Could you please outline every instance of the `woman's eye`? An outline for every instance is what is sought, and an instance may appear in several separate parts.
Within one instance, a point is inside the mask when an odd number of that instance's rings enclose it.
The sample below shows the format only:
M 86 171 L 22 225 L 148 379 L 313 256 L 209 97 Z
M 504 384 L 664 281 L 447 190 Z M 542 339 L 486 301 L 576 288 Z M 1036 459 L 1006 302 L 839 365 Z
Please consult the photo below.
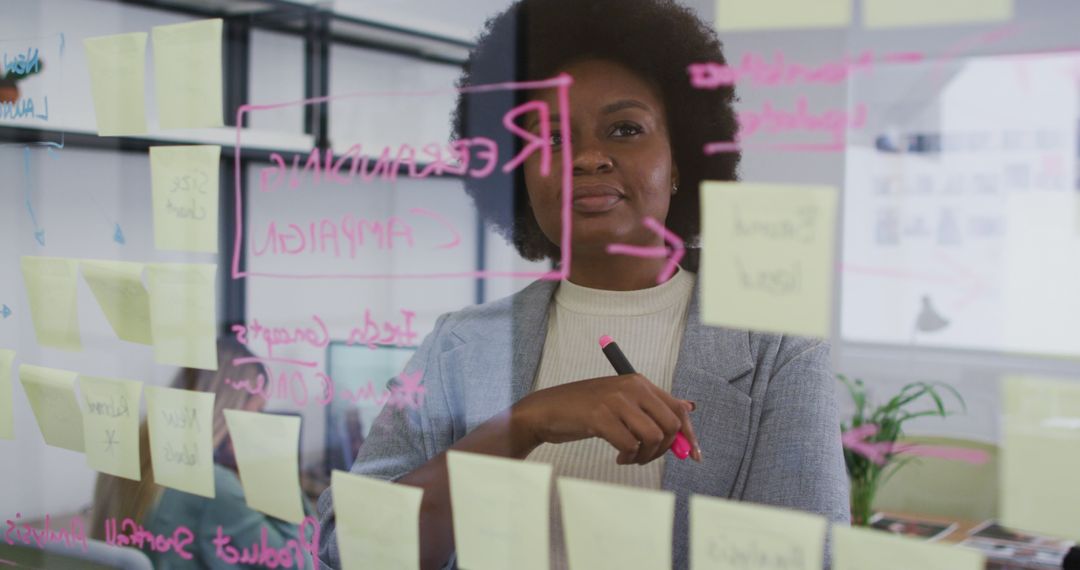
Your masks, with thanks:
M 620 137 L 624 137 L 636 135 L 642 133 L 642 129 L 637 125 L 626 123 L 615 125 L 612 133 Z
M 562 142 L 562 138 L 560 132 L 555 131 L 551 133 L 549 141 L 550 146 L 556 147 L 561 146 Z

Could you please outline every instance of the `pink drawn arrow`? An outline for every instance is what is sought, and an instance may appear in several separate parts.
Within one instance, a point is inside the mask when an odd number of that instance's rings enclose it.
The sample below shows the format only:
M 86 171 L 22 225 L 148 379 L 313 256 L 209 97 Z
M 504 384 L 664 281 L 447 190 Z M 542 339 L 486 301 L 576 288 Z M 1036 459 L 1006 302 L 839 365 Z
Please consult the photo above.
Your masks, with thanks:
M 670 253 L 667 246 L 644 247 L 625 244 L 609 244 L 605 250 L 610 254 L 617 254 L 648 258 L 661 258 L 670 257 L 667 263 L 657 277 L 657 283 L 666 282 L 674 274 L 679 262 L 685 254 L 684 241 L 653 218 L 648 216 L 643 219 L 644 225 L 655 232 L 663 238 L 671 248 Z
M 985 464 L 989 459 L 989 454 L 981 450 L 960 447 L 914 444 L 896 444 L 892 442 L 870 442 L 866 440 L 879 432 L 879 426 L 875 424 L 865 424 L 842 433 L 842 443 L 844 447 L 863 456 L 878 465 L 884 465 L 887 461 L 887 454 L 903 454 L 924 457 L 931 457 L 968 463 L 976 465 Z
M 981 450 L 960 447 L 914 444 L 899 444 L 894 449 L 894 453 L 927 457 L 931 457 L 955 461 L 959 461 L 975 465 L 985 464 L 989 459 L 989 454 Z
M 877 465 L 884 465 L 887 461 L 886 457 L 891 451 L 893 446 L 892 442 L 869 442 L 865 440 L 877 434 L 879 430 L 879 426 L 875 424 L 864 424 L 864 425 L 851 429 L 843 433 L 841 438 L 843 447 L 849 449 L 855 453 L 862 455 Z

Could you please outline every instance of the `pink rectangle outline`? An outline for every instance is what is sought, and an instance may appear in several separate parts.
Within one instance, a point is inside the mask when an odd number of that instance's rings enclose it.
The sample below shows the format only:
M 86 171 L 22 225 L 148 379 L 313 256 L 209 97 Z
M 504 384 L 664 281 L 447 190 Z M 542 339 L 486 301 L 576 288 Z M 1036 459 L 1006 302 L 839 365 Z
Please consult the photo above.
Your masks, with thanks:
M 564 73 L 551 79 L 535 81 L 511 82 L 471 86 L 463 88 L 420 91 L 407 91 L 357 92 L 262 105 L 246 104 L 239 107 L 236 114 L 236 151 L 234 157 L 235 182 L 234 189 L 236 215 L 233 253 L 231 267 L 232 279 L 259 277 L 290 279 L 424 279 L 509 277 L 514 278 L 537 278 L 547 280 L 560 280 L 568 277 L 571 257 L 570 227 L 571 223 L 572 181 L 573 173 L 569 118 L 569 100 L 568 91 L 573 79 Z M 239 263 L 243 231 L 242 175 L 241 168 L 243 118 L 248 112 L 306 105 L 358 97 L 394 97 L 435 95 L 449 92 L 462 93 L 478 93 L 504 90 L 541 89 L 558 88 L 558 98 L 560 129 L 562 136 L 562 206 L 561 251 L 560 268 L 554 271 L 540 272 L 475 271 L 426 274 L 290 274 L 240 271 Z

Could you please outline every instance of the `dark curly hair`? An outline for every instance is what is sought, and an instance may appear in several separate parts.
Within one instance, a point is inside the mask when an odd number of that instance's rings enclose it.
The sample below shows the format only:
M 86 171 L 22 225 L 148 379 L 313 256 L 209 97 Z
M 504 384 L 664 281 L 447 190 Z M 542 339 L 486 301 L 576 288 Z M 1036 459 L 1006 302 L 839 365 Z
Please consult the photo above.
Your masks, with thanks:
M 699 184 L 704 180 L 736 180 L 739 153 L 725 153 L 708 157 L 702 152 L 706 142 L 735 140 L 737 122 L 733 109 L 734 89 L 698 90 L 689 85 L 688 64 L 702 62 L 725 63 L 721 44 L 714 31 L 687 8 L 671 0 L 519 0 L 503 12 L 488 20 L 456 83 L 459 88 L 510 81 L 547 79 L 569 64 L 585 59 L 602 59 L 618 63 L 642 77 L 658 91 L 666 109 L 674 163 L 678 166 L 680 191 L 672 196 L 666 225 L 689 245 L 696 245 L 700 232 Z M 530 260 L 559 259 L 559 247 L 542 234 L 528 201 L 521 167 L 505 175 L 500 172 L 483 179 L 467 178 L 464 186 L 476 204 L 481 216 L 514 245 L 523 257 Z M 459 94 L 452 121 L 452 138 L 483 136 L 494 139 L 500 148 L 500 156 L 512 156 L 520 145 L 502 127 L 501 120 L 506 111 L 528 98 L 528 93 L 500 92 Z M 697 249 L 689 249 L 681 265 L 693 271 L 698 269 Z

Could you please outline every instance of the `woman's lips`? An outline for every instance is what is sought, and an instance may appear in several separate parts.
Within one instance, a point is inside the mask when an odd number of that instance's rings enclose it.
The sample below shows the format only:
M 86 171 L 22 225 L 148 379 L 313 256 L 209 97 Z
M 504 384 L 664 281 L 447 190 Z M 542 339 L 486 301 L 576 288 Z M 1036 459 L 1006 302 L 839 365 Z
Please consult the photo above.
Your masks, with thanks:
M 576 197 L 573 201 L 573 210 L 580 213 L 600 213 L 613 209 L 622 199 L 621 195 L 607 194 L 605 195 L 596 195 Z
M 616 188 L 604 185 L 596 186 L 580 186 L 574 188 L 572 199 L 572 208 L 579 213 L 602 213 L 612 209 L 624 199 L 622 193 Z

